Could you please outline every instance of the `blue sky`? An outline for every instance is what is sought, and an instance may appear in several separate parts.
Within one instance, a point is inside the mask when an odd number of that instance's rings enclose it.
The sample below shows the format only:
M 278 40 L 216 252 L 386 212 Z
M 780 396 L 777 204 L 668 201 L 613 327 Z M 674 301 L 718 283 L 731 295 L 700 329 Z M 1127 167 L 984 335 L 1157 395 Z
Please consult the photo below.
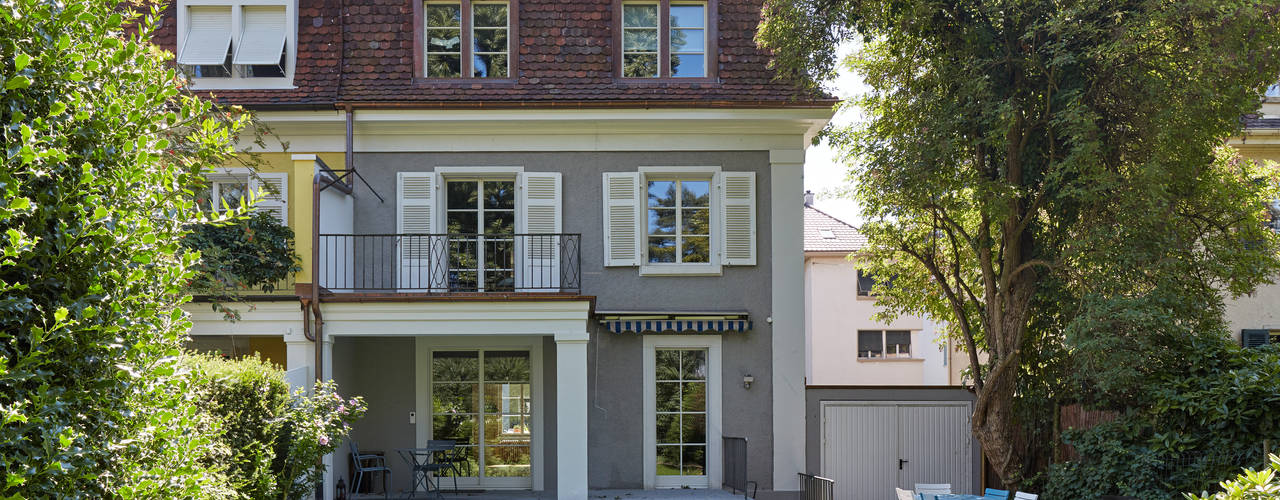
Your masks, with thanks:
M 848 186 L 846 178 L 848 168 L 836 160 L 834 151 L 825 142 L 817 146 L 812 146 L 807 150 L 804 183 L 806 189 L 818 194 L 815 207 L 847 222 L 857 225 L 860 220 L 858 205 L 851 200 L 838 198 L 828 193 L 833 190 Z M 837 76 L 826 84 L 826 88 L 839 98 L 846 98 L 864 92 L 865 88 L 860 78 L 849 71 L 842 69 Z M 839 125 L 848 125 L 859 118 L 849 111 L 842 111 L 833 118 L 832 123 Z M 846 55 L 852 52 L 852 45 L 846 45 L 841 48 L 841 54 Z

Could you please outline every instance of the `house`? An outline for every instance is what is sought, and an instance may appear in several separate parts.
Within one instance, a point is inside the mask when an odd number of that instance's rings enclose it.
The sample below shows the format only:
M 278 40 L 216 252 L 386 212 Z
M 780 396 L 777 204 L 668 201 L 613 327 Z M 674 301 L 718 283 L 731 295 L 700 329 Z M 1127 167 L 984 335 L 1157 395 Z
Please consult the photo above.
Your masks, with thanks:
M 167 9 L 157 42 L 174 52 L 193 89 L 251 109 L 282 143 L 268 145 L 259 174 L 224 167 L 215 179 L 217 192 L 267 191 L 269 209 L 293 228 L 302 265 L 290 288 L 250 298 L 239 322 L 228 323 L 205 304 L 190 305 L 195 345 L 236 353 L 258 351 L 283 364 L 299 386 L 314 378 L 335 379 L 344 394 L 364 396 L 370 410 L 351 432 L 363 453 L 383 453 L 394 471 L 392 490 L 410 489 L 410 470 L 395 450 L 453 438 L 468 459 L 457 481 L 461 488 L 554 491 L 557 497 L 581 499 L 596 488 L 720 488 L 726 473 L 725 438 L 747 438 L 747 479 L 758 483 L 760 498 L 795 492 L 805 468 L 804 316 L 801 175 L 806 145 L 830 118 L 834 101 L 775 80 L 754 40 L 761 0 L 178 0 Z M 331 496 L 338 476 L 350 482 L 348 453 L 334 453 L 323 491 Z
M 866 239 L 854 226 L 824 212 L 813 205 L 812 194 L 807 192 L 804 208 L 804 232 L 806 319 L 806 384 L 813 386 L 852 385 L 875 386 L 919 386 L 962 385 L 961 370 L 967 367 L 968 359 L 940 330 L 940 325 L 923 316 L 902 316 L 886 323 L 873 317 L 882 310 L 877 304 L 872 290 L 875 280 L 854 265 L 850 257 L 866 247 Z
M 1280 342 L 1280 277 L 1276 277 L 1275 283 L 1262 285 L 1251 294 L 1232 299 L 1228 297 L 1224 314 L 1233 337 L 1247 347 L 1273 342 Z M 1258 114 L 1245 117 L 1243 135 L 1229 142 L 1244 156 L 1259 161 L 1280 161 L 1280 84 L 1268 90 Z M 1275 230 L 1280 231 L 1280 200 L 1276 200 L 1269 208 L 1272 214 L 1271 223 Z
M 943 334 L 942 326 L 927 317 L 907 315 L 886 322 L 874 316 L 883 310 L 875 301 L 875 279 L 857 268 L 850 257 L 865 249 L 868 240 L 857 228 L 814 207 L 812 193 L 806 193 L 804 208 L 804 274 L 806 342 L 807 468 L 835 481 L 835 497 L 857 500 L 881 498 L 894 488 L 913 489 L 916 483 L 950 483 L 956 492 L 977 493 L 981 487 L 979 446 L 969 432 L 974 396 L 965 386 L 960 372 L 969 366 L 968 355 Z

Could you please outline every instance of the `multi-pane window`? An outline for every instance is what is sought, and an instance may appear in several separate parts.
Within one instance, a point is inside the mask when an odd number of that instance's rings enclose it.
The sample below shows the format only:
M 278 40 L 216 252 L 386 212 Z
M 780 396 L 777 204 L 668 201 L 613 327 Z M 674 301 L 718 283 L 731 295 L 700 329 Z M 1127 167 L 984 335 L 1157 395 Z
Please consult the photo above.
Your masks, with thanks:
M 674 4 L 670 5 L 670 58 L 670 77 L 706 77 L 706 38 L 705 34 L 706 18 L 706 4 Z
M 476 78 L 507 78 L 510 73 L 510 6 L 507 2 L 465 1 L 457 2 L 440 2 L 430 1 L 424 4 L 424 32 L 425 76 L 429 78 L 460 78 L 466 75 Z
M 514 289 L 514 270 L 515 184 L 513 180 L 484 180 L 446 180 L 446 220 L 448 237 L 449 268 L 448 272 L 450 289 L 458 291 L 495 291 Z
M 472 4 L 473 17 L 472 44 L 474 53 L 473 58 L 472 76 L 478 78 L 504 78 L 508 76 L 508 6 L 504 3 L 477 3 Z
M 655 354 L 656 470 L 658 476 L 702 476 L 706 474 L 707 432 L 707 349 L 656 349 Z
M 911 332 L 907 330 L 859 330 L 857 333 L 858 337 L 857 358 L 911 358 L 910 350 L 911 346 Z
M 659 5 L 655 3 L 651 4 L 629 3 L 623 5 L 623 76 L 630 78 L 650 78 L 659 76 L 659 46 L 660 42 Z
M 627 2 L 622 5 L 622 76 L 626 78 L 689 77 L 707 77 L 707 32 L 708 20 L 706 3 L 660 1 L 656 2 Z
M 672 179 L 672 180 L 647 180 L 647 257 L 649 263 L 709 263 L 711 258 L 710 215 L 710 180 Z
M 530 477 L 530 456 L 532 412 L 531 373 L 530 354 L 526 351 L 438 351 L 433 353 L 431 363 L 432 439 L 453 439 L 465 460 L 457 472 L 464 477 Z M 441 475 L 453 475 L 452 469 L 443 471 Z

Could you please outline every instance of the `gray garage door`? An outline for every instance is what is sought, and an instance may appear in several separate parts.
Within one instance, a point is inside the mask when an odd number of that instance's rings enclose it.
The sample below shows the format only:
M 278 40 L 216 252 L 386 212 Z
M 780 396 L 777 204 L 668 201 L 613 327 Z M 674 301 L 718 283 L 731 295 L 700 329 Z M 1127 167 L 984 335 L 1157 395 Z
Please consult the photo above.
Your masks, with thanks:
M 971 404 L 966 402 L 823 402 L 822 407 L 822 474 L 836 481 L 836 498 L 843 500 L 893 500 L 895 487 L 910 489 L 917 483 L 950 483 L 956 493 L 972 493 L 975 489 L 973 482 L 973 442 L 970 431 Z

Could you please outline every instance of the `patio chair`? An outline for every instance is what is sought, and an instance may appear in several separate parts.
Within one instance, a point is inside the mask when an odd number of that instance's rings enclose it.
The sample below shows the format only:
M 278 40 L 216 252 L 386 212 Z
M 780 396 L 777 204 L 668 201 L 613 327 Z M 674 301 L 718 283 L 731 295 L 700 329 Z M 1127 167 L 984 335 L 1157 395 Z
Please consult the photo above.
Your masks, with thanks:
M 1005 490 L 1001 490 L 989 488 L 987 488 L 984 493 L 983 498 L 989 500 L 1008 500 L 1009 496 L 1009 492 Z
M 900 488 L 894 488 L 897 496 L 897 500 L 918 500 L 914 492 L 910 490 L 904 490 Z
M 455 440 L 428 440 L 428 448 L 439 449 L 443 450 L 434 452 L 436 456 L 432 457 L 433 462 L 442 466 L 442 470 L 446 469 L 450 471 L 453 478 L 454 493 L 458 493 L 457 479 L 461 474 L 462 467 L 466 469 L 469 477 L 471 472 L 470 467 L 470 462 L 463 454 L 461 450 L 457 449 Z
M 936 500 L 936 495 L 951 494 L 951 484 L 947 483 L 939 484 L 928 484 L 918 483 L 914 485 L 914 490 L 921 500 Z
M 363 455 L 359 453 L 357 444 L 353 439 L 349 443 L 350 452 L 352 457 L 352 463 L 355 473 L 355 478 L 352 482 L 351 493 L 358 493 L 365 473 L 376 472 L 382 472 L 384 498 L 388 498 L 389 493 L 388 482 L 391 477 L 391 470 L 385 463 L 385 457 L 379 455 L 367 454 Z M 365 465 L 367 461 L 370 465 Z
M 1038 496 L 1039 495 L 1025 492 L 1017 492 L 1014 497 L 1015 500 L 1038 500 Z

